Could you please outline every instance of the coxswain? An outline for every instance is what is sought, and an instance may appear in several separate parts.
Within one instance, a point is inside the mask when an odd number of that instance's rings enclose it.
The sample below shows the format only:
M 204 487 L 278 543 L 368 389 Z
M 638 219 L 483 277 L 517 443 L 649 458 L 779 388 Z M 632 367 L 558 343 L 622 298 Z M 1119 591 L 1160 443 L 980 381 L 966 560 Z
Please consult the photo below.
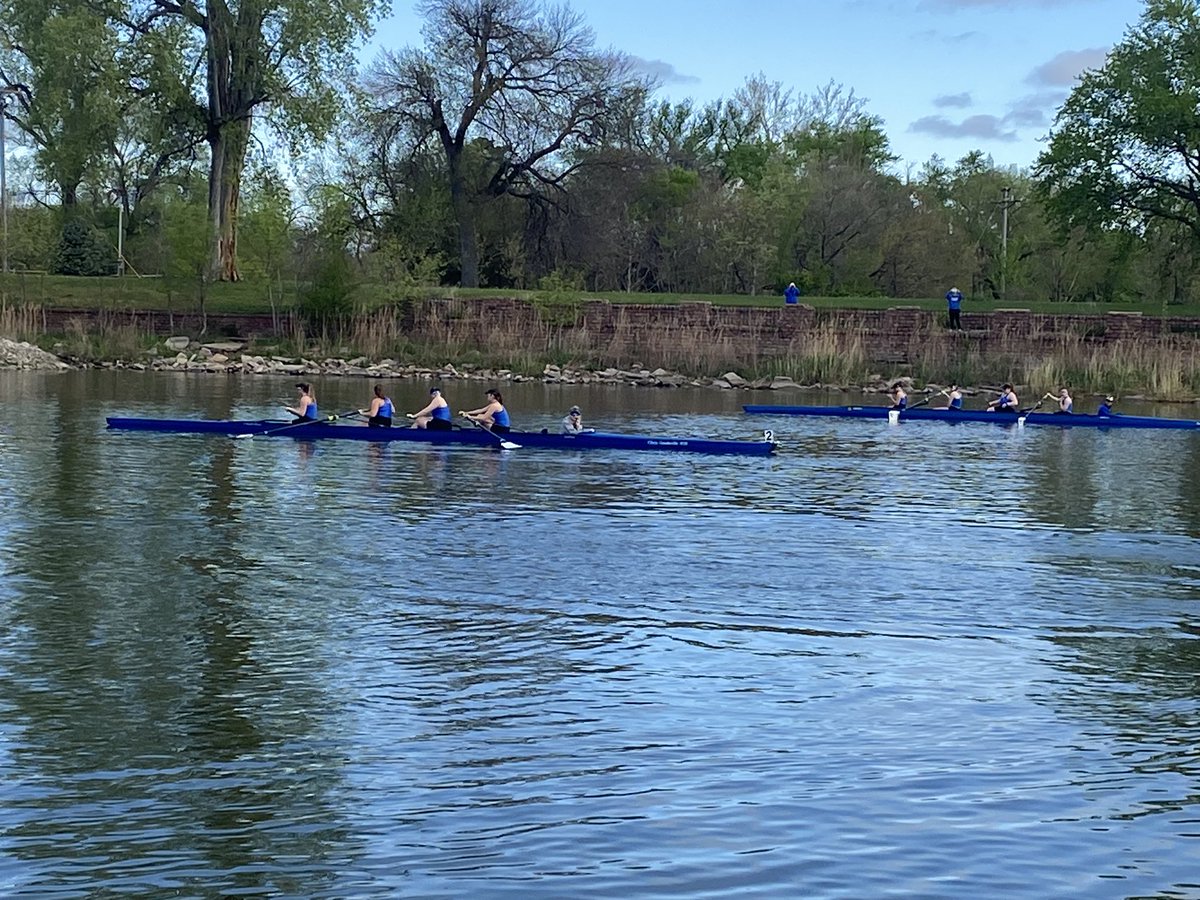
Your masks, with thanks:
M 1096 415 L 1102 417 L 1109 417 L 1113 415 L 1112 407 L 1115 403 L 1115 398 L 1111 395 L 1105 397 L 1103 402 L 1099 406 Z

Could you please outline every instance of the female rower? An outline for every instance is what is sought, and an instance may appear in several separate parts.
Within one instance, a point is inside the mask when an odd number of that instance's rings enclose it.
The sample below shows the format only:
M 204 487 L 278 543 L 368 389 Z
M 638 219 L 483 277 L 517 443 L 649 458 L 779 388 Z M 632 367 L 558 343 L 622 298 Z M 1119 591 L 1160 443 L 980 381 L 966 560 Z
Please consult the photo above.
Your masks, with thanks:
M 502 396 L 498 389 L 489 389 L 486 393 L 489 402 L 484 406 L 474 410 L 461 412 L 463 416 L 482 425 L 489 430 L 496 433 L 503 434 L 510 432 L 510 419 L 507 411 L 503 404 Z
M 892 385 L 890 395 L 892 402 L 891 409 L 898 410 L 903 410 L 907 408 L 908 402 L 907 394 L 900 382 L 897 382 Z
M 319 414 L 316 400 L 310 384 L 306 383 L 297 383 L 296 387 L 299 392 L 299 398 L 295 407 L 284 406 L 285 410 L 297 417 L 297 421 L 316 421 Z
M 452 415 L 450 406 L 443 396 L 439 388 L 430 388 L 430 401 L 424 408 L 409 416 L 415 420 L 413 427 L 441 431 L 448 431 L 452 429 Z
M 988 404 L 987 409 L 990 411 L 1006 413 L 1015 413 L 1019 412 L 1019 402 L 1014 387 L 1010 382 L 1003 385 L 1002 391 L 999 397 Z
M 1045 394 L 1042 399 L 1052 399 L 1058 402 L 1059 407 L 1056 413 L 1069 414 L 1073 413 L 1073 400 L 1070 395 L 1068 389 L 1065 387 L 1060 389 L 1059 394 L 1049 393 Z
M 944 389 L 940 392 L 947 397 L 948 403 L 946 407 L 941 408 L 949 411 L 961 411 L 963 408 L 963 395 L 958 385 L 952 383 L 948 390 Z
M 394 408 L 392 400 L 385 396 L 382 385 L 376 384 L 373 389 L 374 396 L 368 409 L 359 410 L 360 414 L 368 416 L 368 427 L 392 427 L 393 422 Z

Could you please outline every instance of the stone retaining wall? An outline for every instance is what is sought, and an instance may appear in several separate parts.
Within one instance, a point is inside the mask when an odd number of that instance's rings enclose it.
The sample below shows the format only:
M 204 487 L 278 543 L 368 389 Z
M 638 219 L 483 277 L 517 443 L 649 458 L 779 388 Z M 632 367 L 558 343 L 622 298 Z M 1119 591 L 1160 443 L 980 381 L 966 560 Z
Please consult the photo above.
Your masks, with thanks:
M 969 340 L 983 352 L 991 345 L 1020 343 L 1033 350 L 1040 344 L 1049 346 L 1067 335 L 1095 345 L 1135 339 L 1153 342 L 1200 339 L 1200 318 L 1143 316 L 1139 313 L 1112 312 L 1098 315 L 1040 314 L 1021 309 L 962 314 L 963 333 L 950 332 L 940 326 L 938 313 L 900 305 L 882 310 L 829 310 L 800 305 L 769 308 L 717 306 L 701 301 L 671 305 L 610 303 L 604 300 L 544 305 L 513 298 L 464 299 L 439 298 L 415 302 L 404 311 L 402 328 L 412 340 L 435 342 L 451 334 L 457 339 L 487 347 L 553 334 L 598 349 L 620 344 L 653 360 L 656 352 L 694 342 L 706 345 L 721 343 L 735 355 L 766 356 L 786 354 L 799 340 L 822 331 L 858 334 L 871 357 L 901 363 L 929 340 Z M 63 331 L 72 318 L 93 325 L 103 318 L 113 324 L 130 324 L 158 335 L 199 333 L 199 316 L 159 311 L 113 311 L 46 309 L 40 314 L 46 331 Z M 272 318 L 265 315 L 209 314 L 207 336 L 267 337 L 272 334 Z M 293 322 L 286 315 L 280 319 L 281 330 L 290 334 Z

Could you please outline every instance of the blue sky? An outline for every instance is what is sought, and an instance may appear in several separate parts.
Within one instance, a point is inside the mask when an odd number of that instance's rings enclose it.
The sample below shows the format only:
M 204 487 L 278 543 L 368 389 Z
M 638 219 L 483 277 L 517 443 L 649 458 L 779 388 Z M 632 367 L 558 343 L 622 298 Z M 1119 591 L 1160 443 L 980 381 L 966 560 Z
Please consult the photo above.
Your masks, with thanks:
M 1059 106 L 1082 69 L 1102 65 L 1106 51 L 1137 21 L 1145 6 L 1138 0 L 749 0 L 580 0 L 569 5 L 584 16 L 600 44 L 630 54 L 661 81 L 661 96 L 705 102 L 731 95 L 749 76 L 759 73 L 798 92 L 809 93 L 833 79 L 867 100 L 867 111 L 882 118 L 902 172 L 907 163 L 918 167 L 936 153 L 952 163 L 975 148 L 991 155 L 998 165 L 1032 166 Z M 409 0 L 394 0 L 393 15 L 381 23 L 364 59 L 371 60 L 380 46 L 392 49 L 421 44 L 421 22 Z

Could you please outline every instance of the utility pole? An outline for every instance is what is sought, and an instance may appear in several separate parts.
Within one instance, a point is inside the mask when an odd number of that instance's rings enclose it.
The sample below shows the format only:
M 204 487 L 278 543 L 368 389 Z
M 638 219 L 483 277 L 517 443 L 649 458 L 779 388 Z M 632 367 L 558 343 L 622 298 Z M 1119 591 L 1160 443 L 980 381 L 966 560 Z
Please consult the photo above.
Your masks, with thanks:
M 6 178 L 6 128 L 7 110 L 10 97 L 19 91 L 11 85 L 0 89 L 0 214 L 3 246 L 2 251 L 2 273 L 7 274 L 9 270 L 8 216 L 9 201 Z
M 1012 193 L 1012 187 L 1004 186 L 1001 191 L 1003 197 L 999 202 L 1002 208 L 1002 253 L 1000 279 L 1000 289 L 1001 299 L 1006 299 L 1007 295 L 1006 290 L 1008 258 L 1007 246 L 1008 234 L 1008 217 L 1009 209 L 1017 203 L 1021 202 L 1021 198 L 1013 198 Z

